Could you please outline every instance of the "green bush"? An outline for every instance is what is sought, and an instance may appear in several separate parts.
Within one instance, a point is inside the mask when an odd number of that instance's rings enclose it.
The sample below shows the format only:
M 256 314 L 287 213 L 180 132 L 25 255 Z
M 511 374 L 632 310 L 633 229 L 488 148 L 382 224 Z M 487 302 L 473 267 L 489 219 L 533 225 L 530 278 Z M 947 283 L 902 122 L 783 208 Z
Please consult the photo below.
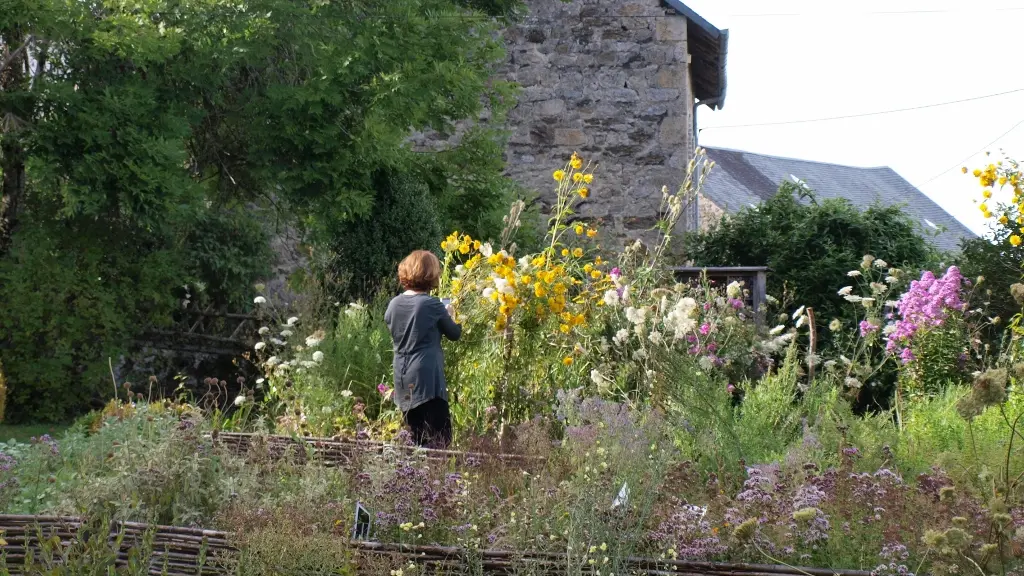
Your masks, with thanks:
M 376 199 L 369 215 L 340 223 L 330 233 L 330 249 L 336 257 L 329 262 L 326 272 L 335 278 L 335 296 L 343 301 L 369 299 L 386 284 L 387 279 L 395 279 L 399 261 L 413 250 L 422 249 L 438 251 L 442 236 L 440 217 L 426 185 L 397 170 L 381 170 L 375 176 Z
M 782 183 L 777 195 L 756 208 L 745 208 L 733 216 L 725 216 L 718 226 L 706 232 L 690 236 L 686 245 L 688 256 L 699 266 L 769 266 L 767 293 L 786 296 L 795 304 L 814 308 L 818 319 L 843 318 L 850 322 L 849 308 L 837 291 L 847 283 L 847 271 L 858 269 L 864 255 L 870 254 L 895 266 L 916 272 L 937 263 L 937 254 L 899 207 L 874 206 L 862 211 L 845 200 L 827 199 L 818 203 L 812 193 L 793 183 Z M 810 204 L 801 203 L 799 196 L 810 197 Z

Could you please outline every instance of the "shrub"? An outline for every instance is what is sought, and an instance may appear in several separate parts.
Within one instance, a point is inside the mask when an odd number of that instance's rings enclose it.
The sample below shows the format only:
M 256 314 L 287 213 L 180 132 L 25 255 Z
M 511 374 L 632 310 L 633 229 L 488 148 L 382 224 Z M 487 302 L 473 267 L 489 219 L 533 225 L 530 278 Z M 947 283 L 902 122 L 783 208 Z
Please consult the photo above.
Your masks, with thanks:
M 380 170 L 374 177 L 376 196 L 370 214 L 340 223 L 329 234 L 328 247 L 336 256 L 325 271 L 338 280 L 333 295 L 341 301 L 371 300 L 381 288 L 394 286 L 386 280 L 395 277 L 398 262 L 413 250 L 437 246 L 442 237 L 439 213 L 426 185 L 407 174 L 394 169 Z
M 827 199 L 818 203 L 812 192 L 794 183 L 784 182 L 775 196 L 756 208 L 745 208 L 733 216 L 726 216 L 718 226 L 709 231 L 687 237 L 686 254 L 699 266 L 769 266 L 768 292 L 814 309 L 818 318 L 840 318 L 852 322 L 839 290 L 848 271 L 858 269 L 864 254 L 870 254 L 895 266 L 913 271 L 929 268 L 936 260 L 936 253 L 900 208 L 875 206 L 862 211 L 844 200 Z M 821 342 L 829 342 L 828 333 L 822 330 L 819 336 Z

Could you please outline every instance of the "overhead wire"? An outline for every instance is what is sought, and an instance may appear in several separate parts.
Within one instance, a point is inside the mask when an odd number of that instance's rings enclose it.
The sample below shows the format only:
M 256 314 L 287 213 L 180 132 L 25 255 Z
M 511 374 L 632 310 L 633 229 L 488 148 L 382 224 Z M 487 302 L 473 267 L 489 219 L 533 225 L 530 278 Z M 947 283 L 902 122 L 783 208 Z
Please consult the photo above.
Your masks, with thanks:
M 726 129 L 803 124 L 884 115 L 920 110 L 945 106 L 987 99 L 1017 93 L 1024 92 L 1024 88 L 1012 90 L 991 94 L 949 101 L 881 111 L 804 119 L 755 123 L 707 126 L 699 129 L 699 131 L 714 129 Z
M 915 187 L 919 189 L 936 180 L 952 170 L 962 166 L 969 160 L 994 145 L 1014 131 L 1019 127 L 1024 124 L 1024 118 L 1015 124 L 1009 129 L 990 142 L 970 154 L 956 163 L 940 172 L 928 180 Z

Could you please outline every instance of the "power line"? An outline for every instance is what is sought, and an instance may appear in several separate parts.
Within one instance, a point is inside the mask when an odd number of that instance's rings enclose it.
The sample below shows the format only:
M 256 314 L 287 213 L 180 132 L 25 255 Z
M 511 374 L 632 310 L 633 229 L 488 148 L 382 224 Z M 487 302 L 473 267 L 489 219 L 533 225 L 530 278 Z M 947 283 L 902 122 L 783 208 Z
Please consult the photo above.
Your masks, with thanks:
M 837 116 L 785 121 L 712 126 L 705 127 L 698 130 L 742 128 L 786 125 L 810 123 L 856 118 L 875 116 L 919 110 L 932 108 L 1003 96 L 1015 93 L 1024 92 L 1023 88 L 998 93 L 950 101 L 897 109 Z
M 1022 11 L 1024 7 L 1008 7 L 1004 8 L 994 8 L 986 10 L 961 10 L 939 9 L 907 10 L 874 11 L 856 12 L 830 13 L 824 12 L 812 13 L 801 13 L 797 12 L 789 13 L 766 13 L 732 14 L 728 16 L 731 18 L 750 18 L 773 17 L 795 17 L 822 16 L 826 17 L 839 16 L 880 15 L 934 14 L 944 14 L 968 12 L 973 14 L 982 13 Z
M 946 169 L 940 172 L 930 179 L 917 186 L 919 189 L 934 181 L 951 170 L 962 166 L 969 160 L 979 153 L 983 152 L 988 148 L 992 146 L 1022 125 L 1024 125 L 1024 119 L 1022 119 L 1005 132 L 992 141 L 986 144 L 963 159 Z

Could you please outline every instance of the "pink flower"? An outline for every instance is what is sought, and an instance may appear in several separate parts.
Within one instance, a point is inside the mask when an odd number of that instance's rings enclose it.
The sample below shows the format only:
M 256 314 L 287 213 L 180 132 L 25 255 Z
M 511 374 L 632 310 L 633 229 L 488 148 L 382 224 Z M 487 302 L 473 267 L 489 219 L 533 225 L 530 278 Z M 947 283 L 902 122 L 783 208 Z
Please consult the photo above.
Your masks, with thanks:
M 889 352 L 895 354 L 899 349 L 901 358 L 905 363 L 913 360 L 913 355 L 907 346 L 918 331 L 942 326 L 951 312 L 964 312 L 968 305 L 960 298 L 964 281 L 957 266 L 950 266 L 941 278 L 937 278 L 929 271 L 924 272 L 919 280 L 913 281 L 907 291 L 900 298 L 896 305 L 898 318 L 886 340 L 886 347 Z
M 390 387 L 386 386 L 383 382 L 379 384 L 377 388 L 380 394 L 385 395 L 387 395 L 389 388 Z
M 709 323 L 705 323 L 700 326 L 700 333 L 703 335 L 707 335 L 711 332 L 711 327 Z
M 865 337 L 870 334 L 877 331 L 879 327 L 865 320 L 862 320 L 859 325 L 860 336 Z

